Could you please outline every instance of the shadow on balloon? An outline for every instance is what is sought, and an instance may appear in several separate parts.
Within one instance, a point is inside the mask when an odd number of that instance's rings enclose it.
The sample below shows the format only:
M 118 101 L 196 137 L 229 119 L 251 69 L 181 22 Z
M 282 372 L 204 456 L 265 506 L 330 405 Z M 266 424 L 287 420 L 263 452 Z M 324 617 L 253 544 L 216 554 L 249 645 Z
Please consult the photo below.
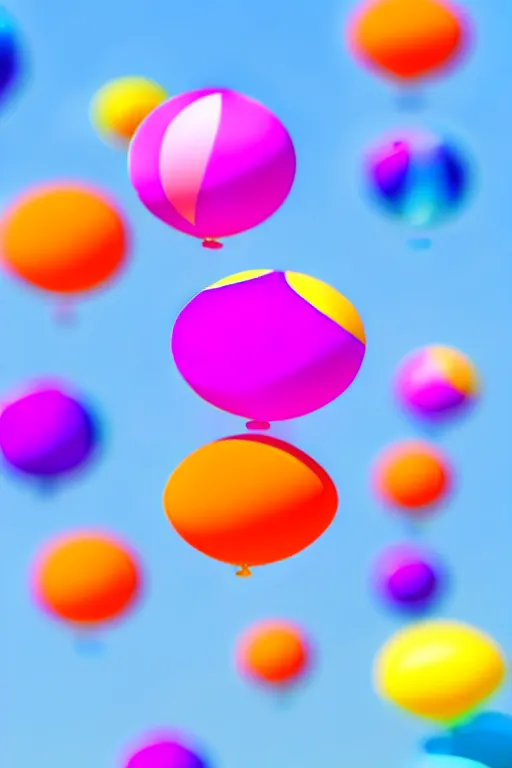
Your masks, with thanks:
M 451 755 L 473 760 L 482 763 L 490 768 L 509 768 L 512 764 L 512 716 L 503 713 L 488 711 L 479 714 L 467 722 L 456 728 L 450 733 L 437 735 L 426 739 L 422 745 L 423 749 L 427 754 L 436 755 Z

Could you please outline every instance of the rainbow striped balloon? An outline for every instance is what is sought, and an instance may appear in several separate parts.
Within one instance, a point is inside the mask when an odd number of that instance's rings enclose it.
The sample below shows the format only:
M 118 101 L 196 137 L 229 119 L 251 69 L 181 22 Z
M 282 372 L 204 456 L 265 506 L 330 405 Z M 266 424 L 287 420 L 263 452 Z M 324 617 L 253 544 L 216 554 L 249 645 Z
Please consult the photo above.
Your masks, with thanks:
M 178 316 L 172 333 L 171 348 L 177 368 L 190 387 L 203 399 L 224 411 L 250 419 L 262 428 L 268 427 L 268 423 L 303 416 L 328 404 L 344 392 L 354 380 L 362 364 L 366 347 L 365 331 L 360 317 L 354 306 L 334 288 L 313 277 L 293 272 L 254 270 L 233 275 L 207 288 L 194 297 Z
M 217 239 L 237 234 L 255 227 L 273 215 L 285 201 L 292 187 L 296 169 L 296 159 L 293 143 L 286 129 L 274 114 L 257 101 L 227 89 L 206 89 L 176 96 L 155 109 L 144 121 L 135 134 L 129 149 L 129 173 L 131 182 L 141 201 L 152 214 L 177 230 L 202 239 L 207 248 L 221 247 Z
M 449 347 L 433 345 L 417 350 L 407 356 L 398 368 L 395 379 L 395 393 L 402 406 L 421 419 L 432 422 L 444 421 L 453 418 L 475 402 L 479 393 L 479 384 L 477 371 L 469 358 L 458 350 Z

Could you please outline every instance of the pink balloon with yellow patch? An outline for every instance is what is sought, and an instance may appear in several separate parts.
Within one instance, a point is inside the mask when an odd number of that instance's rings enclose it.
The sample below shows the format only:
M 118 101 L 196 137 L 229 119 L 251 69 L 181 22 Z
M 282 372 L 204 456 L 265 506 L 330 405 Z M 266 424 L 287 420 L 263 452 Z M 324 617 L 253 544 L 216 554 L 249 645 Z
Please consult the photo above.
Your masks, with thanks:
M 406 357 L 399 366 L 395 379 L 395 393 L 402 406 L 417 417 L 430 423 L 443 422 L 451 419 L 465 411 L 476 402 L 479 394 L 479 383 L 476 368 L 468 357 L 456 349 L 447 346 L 433 345 L 415 351 Z
M 356 308 L 333 287 L 311 276 L 287 271 L 253 270 L 228 277 L 203 290 L 188 303 L 178 316 L 172 332 L 171 349 L 178 370 L 196 394 L 219 409 L 249 419 L 248 428 L 268 429 L 270 423 L 299 417 L 320 409 L 341 395 L 353 382 L 362 364 L 366 347 L 364 326 Z
M 285 201 L 293 185 L 296 169 L 296 155 L 290 135 L 279 119 L 263 105 L 249 97 L 227 89 L 204 89 L 176 96 L 156 108 L 143 122 L 133 137 L 129 150 L 128 169 L 131 182 L 140 200 L 152 214 L 170 226 L 184 233 L 202 239 L 204 247 L 215 248 L 222 247 L 218 239 L 238 234 L 259 225 L 275 213 Z

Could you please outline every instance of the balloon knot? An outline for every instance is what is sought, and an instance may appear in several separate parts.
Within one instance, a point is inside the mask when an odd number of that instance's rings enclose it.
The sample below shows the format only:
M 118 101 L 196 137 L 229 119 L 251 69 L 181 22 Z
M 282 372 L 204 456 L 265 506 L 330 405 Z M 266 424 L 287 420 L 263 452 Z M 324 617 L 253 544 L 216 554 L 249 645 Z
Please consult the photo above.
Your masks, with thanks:
M 255 420 L 251 420 L 246 423 L 246 428 L 249 430 L 256 430 L 254 431 L 263 430 L 269 430 L 271 426 L 269 422 L 265 421 Z
M 244 578 L 252 576 L 252 573 L 250 569 L 247 564 L 243 564 L 240 568 L 236 573 L 235 575 L 239 577 L 244 577 Z
M 205 248 L 212 250 L 218 250 L 222 248 L 223 246 L 224 245 L 214 238 L 204 238 L 202 242 L 202 247 Z

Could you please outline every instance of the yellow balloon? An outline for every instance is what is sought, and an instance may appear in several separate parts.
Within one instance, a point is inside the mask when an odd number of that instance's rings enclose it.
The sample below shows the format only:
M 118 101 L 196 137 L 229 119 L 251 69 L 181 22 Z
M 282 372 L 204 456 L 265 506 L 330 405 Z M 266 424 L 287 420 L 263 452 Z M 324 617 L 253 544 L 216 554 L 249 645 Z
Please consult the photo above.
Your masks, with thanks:
M 155 82 L 141 77 L 127 77 L 114 80 L 103 86 L 96 94 L 91 103 L 91 121 L 98 132 L 112 142 L 126 146 L 143 120 L 157 107 L 168 98 L 166 91 Z
M 487 635 L 468 625 L 453 621 L 436 620 L 418 623 L 398 632 L 383 646 L 376 659 L 374 669 L 375 684 L 381 696 L 409 712 L 421 717 L 444 723 L 454 723 L 473 710 L 495 692 L 504 680 L 506 672 L 506 663 L 500 647 Z

